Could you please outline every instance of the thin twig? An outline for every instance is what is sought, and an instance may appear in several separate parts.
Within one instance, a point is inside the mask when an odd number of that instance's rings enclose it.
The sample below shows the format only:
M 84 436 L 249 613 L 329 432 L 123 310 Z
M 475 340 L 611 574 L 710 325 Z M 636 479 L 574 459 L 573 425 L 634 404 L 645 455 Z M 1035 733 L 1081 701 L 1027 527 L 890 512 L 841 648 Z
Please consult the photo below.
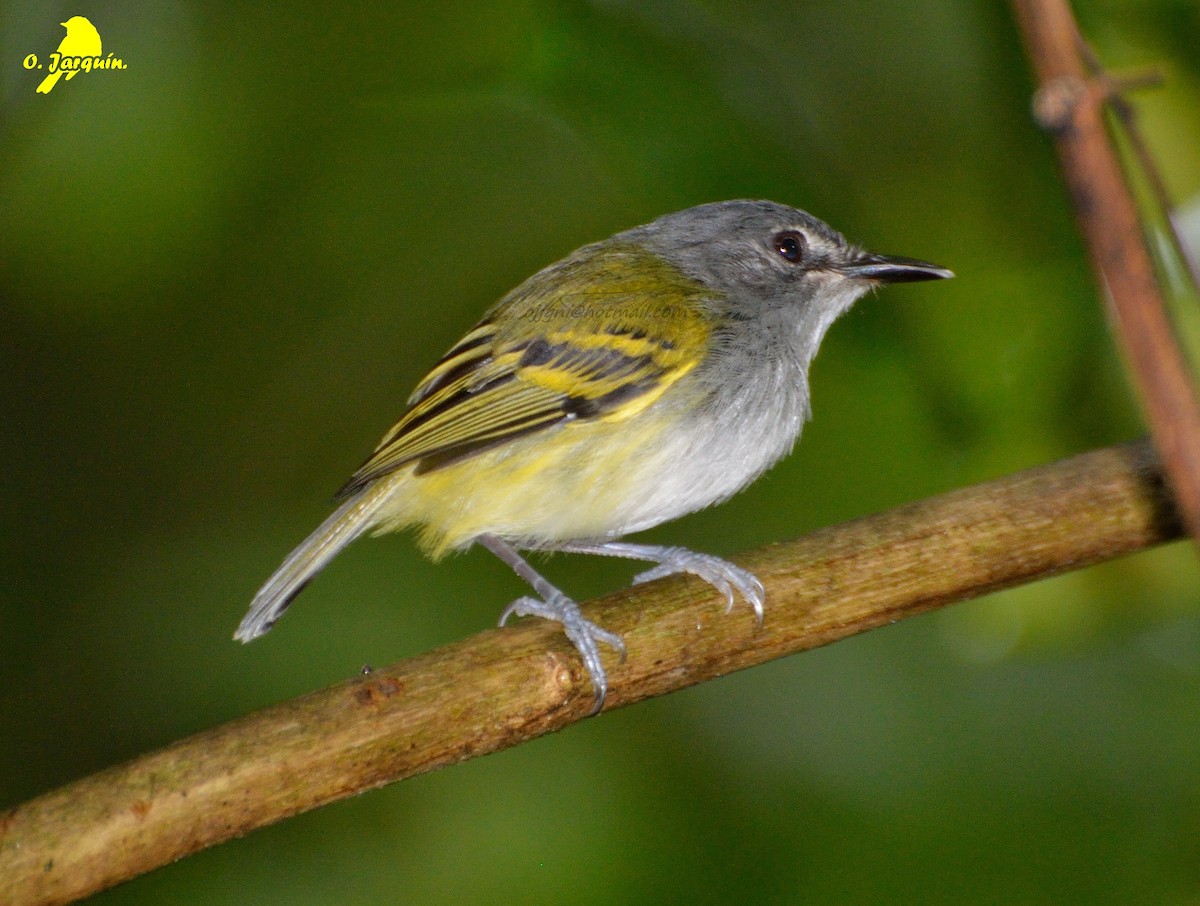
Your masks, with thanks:
M 0 813 L 0 901 L 8 906 L 70 902 L 232 837 L 356 793 L 520 743 L 583 719 L 592 708 L 592 691 L 571 647 L 555 627 L 541 620 L 472 638 L 236 720 Z M 1005 587 L 1105 560 L 1179 537 L 1180 529 L 1150 444 L 1143 442 L 1098 451 L 948 494 L 760 550 L 740 560 L 763 579 L 768 593 L 766 622 L 760 628 L 748 606 L 725 614 L 722 598 L 697 579 L 672 578 L 609 596 L 584 607 L 588 617 L 625 636 L 629 658 L 611 669 L 608 708 L 622 706 Z
M 1106 101 L 1116 123 L 1120 126 L 1157 207 L 1166 221 L 1174 252 L 1189 275 L 1194 288 L 1200 289 L 1200 262 L 1183 236 L 1174 204 L 1164 178 L 1138 122 L 1136 109 L 1126 95 L 1131 92 L 1160 86 L 1166 81 L 1161 71 L 1153 69 L 1115 74 L 1106 71 L 1091 46 L 1080 39 L 1079 49 L 1083 62 L 1091 76 L 1106 86 Z
M 1067 0 L 1011 0 L 1040 84 L 1035 100 L 1035 114 L 1054 137 L 1069 191 L 1102 289 L 1110 299 L 1115 329 L 1141 398 L 1154 442 L 1160 452 L 1184 522 L 1193 538 L 1200 540 L 1200 411 L 1192 376 L 1169 321 L 1135 205 L 1105 127 L 1104 108 L 1111 95 L 1110 86 L 1089 76 L 1080 52 L 1083 42 Z

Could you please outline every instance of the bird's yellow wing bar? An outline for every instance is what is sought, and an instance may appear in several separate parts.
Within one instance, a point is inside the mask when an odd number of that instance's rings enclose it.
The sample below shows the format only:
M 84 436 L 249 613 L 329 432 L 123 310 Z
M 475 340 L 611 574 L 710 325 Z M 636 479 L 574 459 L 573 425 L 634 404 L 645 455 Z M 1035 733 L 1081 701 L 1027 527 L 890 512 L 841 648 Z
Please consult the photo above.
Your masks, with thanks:
M 341 491 L 343 496 L 398 468 L 416 462 L 418 473 L 438 469 L 517 437 L 574 420 L 629 418 L 646 408 L 702 360 L 712 333 L 707 306 L 695 304 L 704 288 L 640 248 L 619 246 L 600 250 L 590 246 L 537 275 L 504 299 L 435 366 L 414 391 L 407 411 Z

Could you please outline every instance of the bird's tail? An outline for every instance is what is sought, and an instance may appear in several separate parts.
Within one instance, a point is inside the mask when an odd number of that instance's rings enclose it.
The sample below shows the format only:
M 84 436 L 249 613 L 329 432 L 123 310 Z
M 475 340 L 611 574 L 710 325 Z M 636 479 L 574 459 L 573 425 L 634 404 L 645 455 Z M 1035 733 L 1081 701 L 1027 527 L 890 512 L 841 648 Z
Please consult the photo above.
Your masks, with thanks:
M 46 76 L 36 89 L 36 93 L 44 93 L 48 94 L 61 78 L 64 73 L 60 70 Z
M 347 500 L 292 552 L 256 594 L 247 613 L 234 635 L 235 639 L 248 642 L 268 632 L 293 600 L 303 589 L 341 550 L 374 525 L 377 512 L 395 490 L 396 482 L 383 479 L 371 484 Z

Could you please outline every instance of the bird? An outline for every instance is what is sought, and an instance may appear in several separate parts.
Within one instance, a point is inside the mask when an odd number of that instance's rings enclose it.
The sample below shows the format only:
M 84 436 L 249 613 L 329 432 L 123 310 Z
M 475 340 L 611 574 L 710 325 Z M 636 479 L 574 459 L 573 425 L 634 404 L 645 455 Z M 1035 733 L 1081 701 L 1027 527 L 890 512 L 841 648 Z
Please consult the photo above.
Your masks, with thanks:
M 97 57 L 102 56 L 102 45 L 99 33 L 90 21 L 82 16 L 72 16 L 67 21 L 60 23 L 67 31 L 57 50 L 60 62 L 62 58 Z M 69 82 L 80 70 L 76 68 L 64 69 L 60 67 L 46 77 L 36 88 L 37 93 L 48 94 L 64 75 Z
M 594 714 L 603 707 L 609 685 L 600 645 L 625 656 L 624 639 L 584 617 L 577 603 L 530 566 L 522 552 L 580 552 L 656 563 L 633 578 L 636 584 L 680 573 L 693 574 L 721 592 L 730 611 L 739 595 L 763 622 L 765 587 L 750 571 L 709 554 L 626 541 L 625 536 L 721 502 L 745 487 L 791 450 L 810 414 L 809 368 L 830 325 L 863 294 L 885 284 L 949 278 L 953 272 L 922 260 L 867 253 L 810 213 L 768 200 L 732 200 L 689 207 L 583 247 L 535 274 L 496 303 L 417 384 L 401 417 L 338 494 L 341 504 L 282 564 L 256 594 L 234 637 L 246 643 L 268 631 L 300 591 L 345 547 L 362 534 L 417 528 L 419 546 L 434 559 L 478 544 L 496 555 L 533 588 L 534 595 L 517 598 L 501 613 L 500 624 L 517 615 L 557 621 L 579 654 L 592 684 Z

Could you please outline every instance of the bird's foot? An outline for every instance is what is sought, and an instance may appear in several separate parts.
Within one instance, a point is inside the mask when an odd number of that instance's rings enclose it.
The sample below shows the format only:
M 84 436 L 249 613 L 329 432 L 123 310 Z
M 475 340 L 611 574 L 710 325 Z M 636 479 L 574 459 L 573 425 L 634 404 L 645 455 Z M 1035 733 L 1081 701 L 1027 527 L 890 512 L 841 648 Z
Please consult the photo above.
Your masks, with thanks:
M 715 556 L 696 552 L 680 547 L 658 547 L 655 559 L 659 565 L 636 575 L 633 580 L 636 585 L 673 575 L 683 573 L 695 575 L 725 595 L 727 602 L 726 612 L 731 612 L 735 603 L 735 589 L 752 608 L 761 627 L 764 619 L 765 588 L 762 583 L 753 573 Z M 651 548 L 646 548 L 647 559 Z
M 559 622 L 568 638 L 577 650 L 589 675 L 594 689 L 595 701 L 592 713 L 599 713 L 604 703 L 607 692 L 607 676 L 600 657 L 599 643 L 604 643 L 618 652 L 622 661 L 626 655 L 626 648 L 621 636 L 606 630 L 584 617 L 577 603 L 559 591 L 544 599 L 529 596 L 516 599 L 504 610 L 499 619 L 499 625 L 503 626 L 513 616 L 534 616 Z

